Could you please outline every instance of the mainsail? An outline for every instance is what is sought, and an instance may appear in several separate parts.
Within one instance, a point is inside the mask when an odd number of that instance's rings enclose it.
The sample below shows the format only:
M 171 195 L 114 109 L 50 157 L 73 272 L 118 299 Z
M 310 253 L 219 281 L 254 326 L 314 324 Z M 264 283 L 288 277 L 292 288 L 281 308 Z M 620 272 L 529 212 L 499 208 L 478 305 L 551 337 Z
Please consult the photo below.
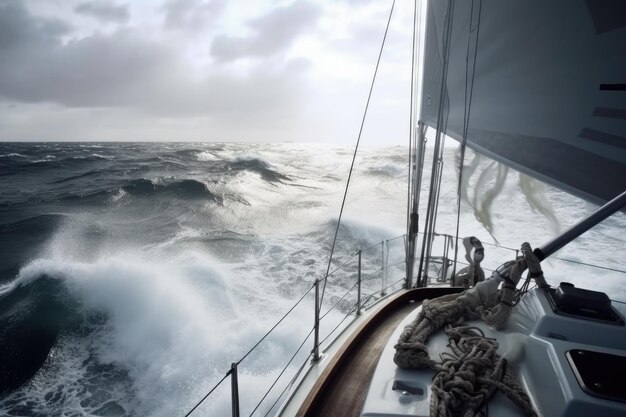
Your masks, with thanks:
M 626 2 L 619 0 L 462 0 L 429 1 L 427 9 L 422 103 L 420 121 L 459 141 L 466 139 L 467 146 L 512 167 L 586 199 L 599 203 L 609 200 L 626 189 Z

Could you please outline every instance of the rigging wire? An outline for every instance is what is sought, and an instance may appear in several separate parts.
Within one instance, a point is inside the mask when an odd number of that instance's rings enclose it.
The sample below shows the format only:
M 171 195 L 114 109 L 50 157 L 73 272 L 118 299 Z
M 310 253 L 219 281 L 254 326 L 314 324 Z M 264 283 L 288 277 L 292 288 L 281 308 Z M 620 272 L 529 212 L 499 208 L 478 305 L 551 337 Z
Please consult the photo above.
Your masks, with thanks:
M 474 0 L 472 0 L 470 19 L 470 26 L 468 34 L 468 39 L 466 55 L 465 92 L 463 135 L 461 147 L 461 154 L 459 164 L 459 177 L 457 193 L 457 215 L 455 239 L 455 251 L 452 277 L 456 272 L 456 262 L 458 258 L 458 244 L 460 224 L 461 202 L 461 192 L 466 148 L 473 92 L 475 77 L 475 69 L 476 65 L 482 6 L 482 0 L 479 0 L 477 24 L 476 25 L 476 33 L 474 47 L 474 55 L 472 65 L 472 71 L 470 87 L 468 92 L 468 83 L 469 61 L 470 47 L 472 31 L 472 23 L 474 19 Z
M 305 298 L 312 290 L 315 286 L 311 286 L 303 295 L 288 311 L 267 333 L 239 360 L 235 363 L 238 365 L 250 355 L 269 335 L 273 331 Z M 217 388 L 226 378 L 232 374 L 232 369 L 230 369 L 218 383 L 184 416 L 187 417 L 193 413 Z
M 406 250 L 406 270 L 407 290 L 412 284 L 412 280 L 415 269 L 415 255 L 417 239 L 417 233 L 419 226 L 419 217 L 418 213 L 419 207 L 420 191 L 422 180 L 425 138 L 426 126 L 418 119 L 417 125 L 419 133 L 416 132 L 413 126 L 414 121 L 411 122 L 411 132 L 414 136 L 409 135 L 409 172 L 408 176 L 409 188 L 407 206 L 409 208 L 412 203 L 412 209 L 407 208 L 407 235 L 412 236 L 405 242 Z M 422 59 L 422 32 L 417 26 L 421 27 L 422 17 L 424 9 L 422 0 L 416 0 L 413 26 L 414 34 L 413 53 L 417 52 L 417 58 L 412 60 L 412 75 L 414 66 L 417 65 L 417 77 L 412 79 L 411 87 L 417 87 L 417 100 L 421 100 L 423 91 L 423 86 L 418 82 L 422 79 L 423 66 L 418 65 Z M 417 116 L 419 111 L 421 111 L 421 102 L 415 103 L 413 97 L 413 91 L 412 89 L 411 106 L 412 111 L 411 116 Z M 417 46 L 415 46 L 415 32 L 417 32 Z M 411 167 L 411 155 L 413 155 L 413 164 Z
M 334 333 L 343 324 L 347 318 L 351 316 L 357 309 L 358 305 L 356 303 L 351 306 L 351 307 L 349 311 L 345 314 L 343 319 L 332 329 L 324 339 L 320 341 L 320 345 L 321 345 L 327 341 Z
M 312 285 L 304 294 L 283 316 L 254 346 L 240 359 L 235 363 L 238 365 L 250 355 L 269 335 L 305 298 L 312 290 L 316 286 Z
M 307 336 L 299 346 L 296 351 L 286 364 L 264 395 L 250 414 L 250 417 L 256 412 L 263 402 L 267 397 L 278 382 L 279 380 L 285 372 L 301 350 L 302 348 L 309 339 L 314 330 L 314 327 Z
M 332 272 L 327 272 L 325 279 L 325 280 L 338 271 L 342 269 L 350 262 L 356 257 L 358 256 L 359 252 L 360 251 L 358 251 L 353 254 L 345 261 L 340 265 L 335 268 Z M 378 242 L 377 244 L 372 246 L 379 246 Z
M 271 329 L 267 331 L 261 339 L 240 359 L 235 363 L 238 365 L 246 359 L 284 320 L 306 297 L 315 287 L 314 285 L 309 288 L 293 306 L 277 321 Z M 212 393 L 213 393 L 226 378 L 232 374 L 232 369 L 230 369 L 218 383 L 184 416 L 186 417 L 190 416 Z M 346 262 L 329 274 L 333 274 L 338 270 L 342 268 L 358 254 L 358 250 Z M 394 241 L 401 238 L 404 238 L 404 234 L 388 240 L 389 241 Z M 347 295 L 358 283 L 355 283 L 353 287 L 341 298 L 344 299 Z M 381 244 L 377 243 L 365 249 L 371 249 Z M 320 320 L 328 314 L 338 303 L 332 307 L 325 315 L 320 318 Z M 310 337 L 311 331 L 305 342 Z M 275 406 L 275 403 L 270 409 Z
M 414 112 L 414 95 L 415 73 L 416 40 L 417 24 L 417 12 L 419 0 L 415 0 L 414 5 L 413 27 L 412 50 L 411 77 L 410 100 L 409 134 L 408 159 L 407 203 L 407 219 L 406 234 L 410 234 L 410 224 L 411 220 L 410 213 L 411 213 L 412 189 L 411 175 L 412 171 L 412 156 L 413 142 L 415 138 L 413 122 Z M 406 250 L 406 255 L 409 256 L 409 248 L 407 245 Z M 411 272 L 407 266 L 407 273 Z
M 621 270 L 614 268 L 601 266 L 587 263 L 580 261 L 573 260 L 564 258 L 554 257 L 553 255 L 552 259 L 556 259 L 562 261 L 573 263 L 585 266 L 601 269 L 626 274 L 626 270 Z
M 365 122 L 374 86 L 388 32 L 395 5 L 395 0 L 393 0 L 384 34 L 370 87 L 369 92 L 360 126 L 356 144 L 347 180 L 337 224 L 335 231 L 324 282 L 320 299 L 320 306 L 322 305 L 328 276 L 331 266 L 337 238 L 345 205 L 350 182 L 356 158 L 357 153 Z
M 449 0 L 447 6 L 443 31 L 443 62 L 442 75 L 439 96 L 439 100 L 437 120 L 435 146 L 429 190 L 429 196 L 424 231 L 424 236 L 421 251 L 416 287 L 421 287 L 426 285 L 427 280 L 428 258 L 425 262 L 425 257 L 426 245 L 431 246 L 432 240 L 428 244 L 428 236 L 434 232 L 433 222 L 435 201 L 435 196 L 433 192 L 436 187 L 436 173 L 437 165 L 441 159 L 441 136 L 443 131 L 445 139 L 444 122 L 447 128 L 447 117 L 445 122 L 443 121 L 444 105 L 444 94 L 446 90 L 446 85 L 449 60 L 450 45 L 451 41 L 452 17 L 454 9 L 454 0 Z
M 232 374 L 232 369 L 230 369 L 214 387 L 183 417 L 187 417 L 191 415 L 206 399 L 207 398 L 217 389 L 226 378 Z
M 349 294 L 354 288 L 356 288 L 359 283 L 357 280 L 348 290 L 344 295 L 323 314 L 319 316 L 321 317 L 319 319 L 320 321 L 323 319 L 341 303 Z
M 403 278 L 400 279 L 391 284 L 386 287 L 385 286 L 385 290 L 387 290 L 392 287 L 396 285 L 404 280 Z
M 307 357 L 303 362 L 296 372 L 295 372 L 293 377 L 277 397 L 273 404 L 269 408 L 264 417 L 267 417 L 277 404 L 288 389 L 293 385 L 296 380 L 301 374 L 304 368 L 309 362 Z
M 622 270 L 615 268 L 607 267 L 575 260 L 553 256 L 550 259 L 573 263 L 589 267 L 615 272 L 622 273 L 626 274 L 626 270 Z M 485 245 L 517 252 L 519 250 L 513 248 L 502 245 L 490 243 L 491 242 L 481 242 Z

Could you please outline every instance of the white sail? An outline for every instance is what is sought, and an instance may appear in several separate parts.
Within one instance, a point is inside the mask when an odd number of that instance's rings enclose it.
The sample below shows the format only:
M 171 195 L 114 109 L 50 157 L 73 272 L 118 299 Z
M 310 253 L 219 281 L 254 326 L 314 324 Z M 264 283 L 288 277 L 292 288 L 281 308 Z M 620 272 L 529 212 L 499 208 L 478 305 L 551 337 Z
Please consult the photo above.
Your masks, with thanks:
M 626 189 L 626 58 L 626 2 L 617 1 L 551 0 L 502 0 L 461 1 L 447 0 L 428 3 L 423 100 L 420 121 L 460 141 L 466 136 L 468 146 L 526 173 L 587 199 L 598 202 L 609 200 Z M 443 71 L 447 74 L 442 88 Z

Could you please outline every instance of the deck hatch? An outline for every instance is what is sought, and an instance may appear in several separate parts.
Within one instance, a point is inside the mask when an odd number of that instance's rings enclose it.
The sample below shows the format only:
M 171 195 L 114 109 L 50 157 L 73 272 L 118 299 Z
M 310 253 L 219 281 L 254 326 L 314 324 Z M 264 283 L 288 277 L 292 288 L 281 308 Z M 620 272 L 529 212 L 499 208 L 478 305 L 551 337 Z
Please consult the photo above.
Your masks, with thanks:
M 584 391 L 590 395 L 609 400 L 622 402 L 626 403 L 626 384 L 623 383 L 623 376 L 626 375 L 626 356 L 622 356 L 594 351 L 576 349 L 566 352 L 566 356 L 579 384 Z

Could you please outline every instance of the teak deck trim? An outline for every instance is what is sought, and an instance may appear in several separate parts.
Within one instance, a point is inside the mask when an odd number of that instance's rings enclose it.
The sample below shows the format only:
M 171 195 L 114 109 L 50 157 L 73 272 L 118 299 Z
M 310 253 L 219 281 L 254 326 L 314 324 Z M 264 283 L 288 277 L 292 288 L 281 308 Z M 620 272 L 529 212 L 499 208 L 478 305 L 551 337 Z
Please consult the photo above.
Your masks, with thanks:
M 296 417 L 330 416 L 335 417 L 356 417 L 360 415 L 370 382 L 381 354 L 391 335 L 402 319 L 413 309 L 420 305 L 423 300 L 437 297 L 462 290 L 458 288 L 439 287 L 437 288 L 421 288 L 402 292 L 391 299 L 363 323 L 359 327 L 346 341 L 329 363 L 322 373 L 298 411 Z

